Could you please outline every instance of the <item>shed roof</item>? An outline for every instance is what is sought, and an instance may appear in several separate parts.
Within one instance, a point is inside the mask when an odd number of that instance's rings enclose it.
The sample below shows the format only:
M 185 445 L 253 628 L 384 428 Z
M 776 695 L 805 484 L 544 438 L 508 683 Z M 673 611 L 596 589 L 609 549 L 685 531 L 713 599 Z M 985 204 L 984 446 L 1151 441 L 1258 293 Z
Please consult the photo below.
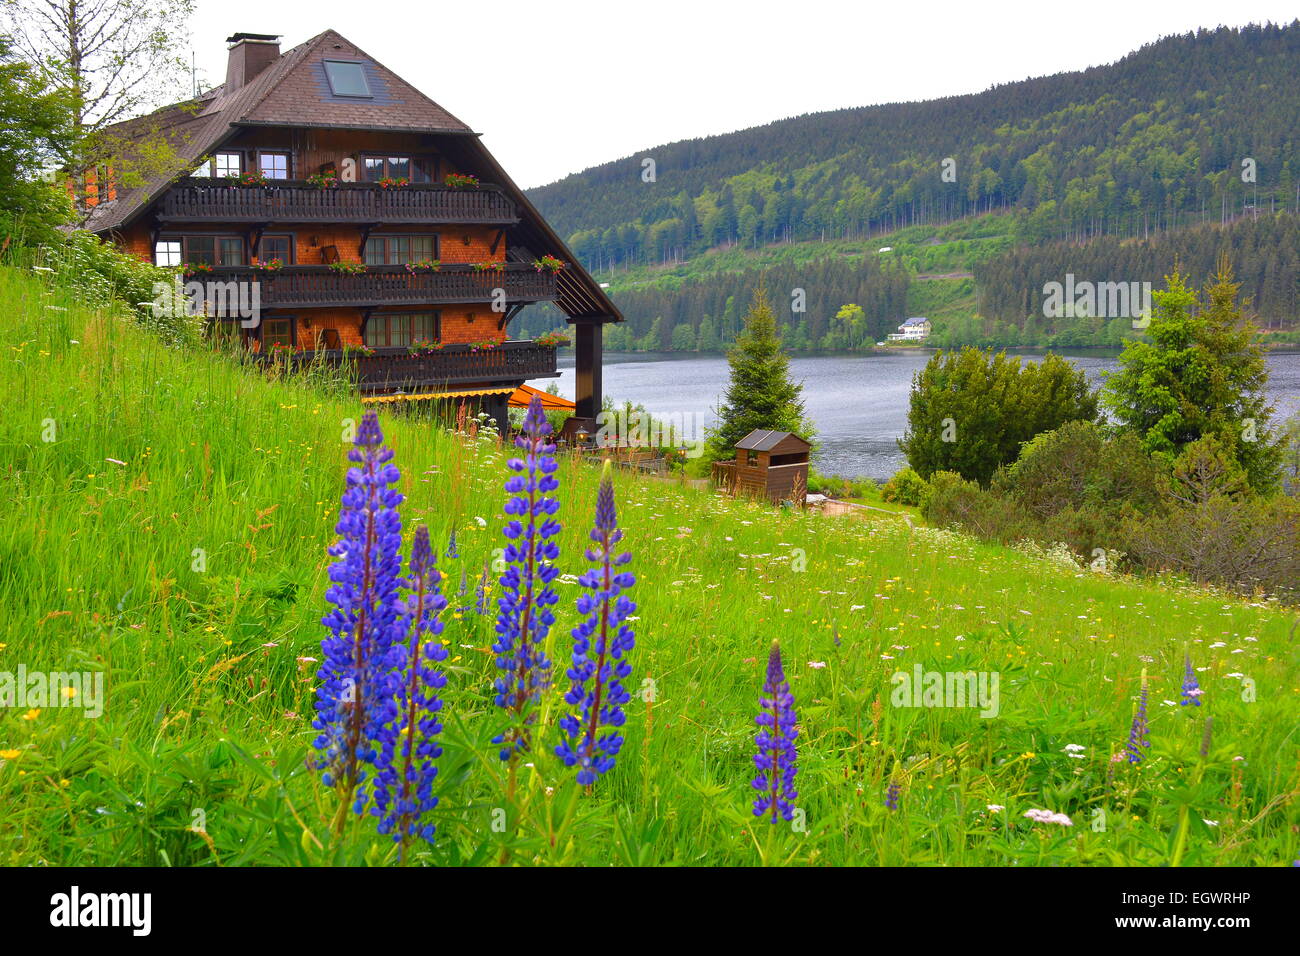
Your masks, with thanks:
M 742 450 L 765 451 L 770 451 L 788 439 L 793 439 L 809 449 L 811 444 L 790 431 L 754 430 L 736 443 L 735 447 Z

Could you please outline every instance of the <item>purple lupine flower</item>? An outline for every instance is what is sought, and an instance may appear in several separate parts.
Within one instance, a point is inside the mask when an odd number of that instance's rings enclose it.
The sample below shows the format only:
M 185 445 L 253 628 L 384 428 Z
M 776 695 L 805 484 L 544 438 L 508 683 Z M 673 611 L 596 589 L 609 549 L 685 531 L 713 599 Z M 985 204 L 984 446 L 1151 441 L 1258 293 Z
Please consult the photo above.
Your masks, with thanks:
M 884 800 L 884 805 L 888 810 L 892 811 L 897 809 L 902 790 L 901 785 L 892 779 L 887 788 Z
M 476 602 L 475 605 L 475 611 L 480 615 L 484 615 L 488 613 L 489 607 L 487 592 L 489 577 L 489 563 L 485 561 L 483 567 L 482 573 L 475 591 Z
M 320 668 L 313 727 L 320 732 L 314 742 L 325 784 L 339 788 L 343 802 L 337 824 L 341 829 L 344 809 L 356 797 L 355 812 L 361 812 L 367 796 L 357 788 L 366 778 L 365 764 L 375 763 L 377 739 L 395 714 L 395 674 L 390 652 L 404 630 L 399 605 L 401 521 L 397 509 L 404 497 L 392 487 L 401 478 L 398 468 L 391 463 L 394 452 L 384 446 L 376 413 L 367 412 L 347 456 L 355 465 L 348 469 L 337 531 L 340 539 L 328 552 L 336 559 L 328 571 L 332 584 L 325 595 L 336 607 L 321 620 L 331 633 L 322 640 L 323 663 Z
M 442 575 L 437 569 L 426 525 L 416 529 L 410 562 L 409 595 L 406 605 L 407 645 L 396 649 L 400 656 L 397 686 L 397 713 L 384 730 L 376 766 L 374 815 L 380 818 L 378 832 L 392 835 L 404 850 L 410 837 L 419 837 L 432 842 L 435 827 L 421 818 L 436 806 L 439 799 L 431 793 L 438 771 L 435 761 L 443 752 L 436 739 L 443 727 L 438 718 L 443 703 L 437 692 L 446 685 L 446 678 L 435 665 L 446 659 L 448 653 L 437 638 L 445 626 L 438 616 L 447 603 L 438 586 Z
M 457 597 L 463 597 L 468 594 L 467 573 L 464 567 L 462 570 L 459 589 L 457 593 Z
M 771 648 L 761 703 L 762 710 L 754 720 L 760 729 L 754 740 L 758 750 L 754 758 L 759 773 L 750 783 L 761 794 L 753 803 L 754 816 L 770 815 L 770 822 L 776 824 L 779 815 L 787 821 L 792 821 L 795 807 L 792 801 L 798 794 L 794 787 L 797 753 L 795 741 L 798 734 L 793 700 L 783 669 L 778 643 L 774 641 Z
M 456 534 L 454 527 L 450 534 L 449 542 L 444 557 L 451 559 L 459 558 L 459 554 L 457 549 Z
M 1128 762 L 1133 763 L 1139 763 L 1143 760 L 1142 749 L 1149 748 L 1147 713 L 1148 689 L 1145 669 L 1143 672 L 1138 707 L 1133 719 L 1127 746 Z
M 1200 687 L 1190 660 L 1190 655 L 1185 653 L 1185 674 L 1182 686 L 1182 698 L 1179 702 L 1181 706 L 1193 705 L 1198 707 L 1202 705 L 1200 698 L 1203 692 Z
M 571 632 L 575 641 L 568 676 L 573 683 L 564 700 L 571 706 L 581 706 L 581 714 L 565 714 L 559 725 L 568 738 L 554 749 L 567 766 L 578 765 L 577 783 L 589 786 L 612 767 L 624 741 L 616 729 L 596 737 L 600 725 L 619 729 L 626 719 L 621 705 L 632 699 L 621 683 L 632 671 L 625 656 L 636 643 L 632 629 L 625 622 L 637 606 L 622 593 L 636 582 L 632 573 L 615 571 L 632 560 L 630 552 L 614 553 L 623 533 L 617 526 L 614 489 L 607 461 L 598 492 L 594 526 L 588 537 L 595 543 L 584 554 L 597 565 L 579 578 L 579 584 L 590 590 L 577 599 L 577 611 L 586 618 Z
M 552 562 L 559 556 L 558 546 L 550 539 L 559 533 L 561 525 L 551 517 L 559 510 L 559 499 L 547 495 L 560 487 L 554 475 L 558 465 L 553 455 L 555 446 L 546 439 L 552 429 L 545 416 L 540 398 L 534 395 L 515 445 L 524 451 L 524 457 L 511 459 L 507 466 L 514 474 L 504 485 L 510 496 L 504 508 L 509 517 L 503 532 L 508 542 L 503 557 L 507 567 L 500 580 L 503 592 L 498 602 L 496 665 L 503 674 L 495 681 L 495 704 L 507 711 L 515 725 L 492 741 L 501 745 L 500 758 L 506 760 L 528 745 L 527 728 L 534 718 L 527 710 L 549 683 L 551 663 L 542 649 L 555 616 L 550 609 L 559 599 L 551 584 L 560 572 Z

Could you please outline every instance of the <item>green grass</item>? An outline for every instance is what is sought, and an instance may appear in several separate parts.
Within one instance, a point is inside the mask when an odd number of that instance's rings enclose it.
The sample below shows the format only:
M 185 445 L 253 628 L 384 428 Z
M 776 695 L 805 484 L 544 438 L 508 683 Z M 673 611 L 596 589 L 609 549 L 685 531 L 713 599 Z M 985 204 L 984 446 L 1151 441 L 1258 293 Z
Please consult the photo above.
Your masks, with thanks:
M 1300 682 L 1291 615 L 1181 584 L 1131 581 L 879 516 L 880 521 L 808 517 L 664 483 L 619 476 L 619 507 L 638 578 L 633 688 L 654 686 L 653 700 L 631 704 L 619 765 L 586 794 L 551 754 L 561 693 L 547 694 L 537 747 L 504 833 L 502 772 L 487 740 L 503 727 L 490 702 L 492 622 L 471 612 L 447 616 L 449 653 L 437 844 L 414 855 L 417 864 L 494 863 L 504 845 L 516 864 L 1170 864 L 1286 864 L 1300 856 L 1295 797 L 1300 777 Z M 0 865 L 393 863 L 394 846 L 358 818 L 337 841 L 328 831 L 335 798 L 305 766 L 329 547 L 343 477 L 346 419 L 360 419 L 359 403 L 299 384 L 269 382 L 220 355 L 169 350 L 112 310 L 86 308 L 60 287 L 7 268 L 0 269 L 0 470 L 7 515 L 0 527 L 0 669 L 105 671 L 109 696 L 103 717 L 88 720 L 75 707 L 0 710 Z M 463 567 L 470 585 L 500 539 L 504 451 L 488 439 L 461 440 L 430 421 L 385 414 L 383 422 L 403 473 L 405 527 L 426 520 L 439 543 L 456 527 L 461 559 L 441 561 L 454 596 Z M 779 638 L 800 716 L 799 828 L 755 822 L 750 813 L 754 720 L 768 644 Z M 929 670 L 998 671 L 1001 712 L 985 720 L 971 710 L 893 708 L 889 675 L 919 663 Z M 561 463 L 562 572 L 579 574 L 598 472 L 569 459 Z M 1151 680 L 1151 751 L 1141 767 L 1109 763 L 1125 742 L 1143 667 Z M 1199 668 L 1206 706 L 1194 711 L 1161 703 L 1177 699 L 1185 646 Z M 564 577 L 552 656 L 565 660 L 578 587 Z M 1021 815 L 1032 807 L 1070 813 L 1073 828 L 1031 823 Z M 905 788 L 899 811 L 887 812 L 881 799 L 891 775 Z M 1215 718 L 1209 758 L 1198 757 L 1204 715 Z

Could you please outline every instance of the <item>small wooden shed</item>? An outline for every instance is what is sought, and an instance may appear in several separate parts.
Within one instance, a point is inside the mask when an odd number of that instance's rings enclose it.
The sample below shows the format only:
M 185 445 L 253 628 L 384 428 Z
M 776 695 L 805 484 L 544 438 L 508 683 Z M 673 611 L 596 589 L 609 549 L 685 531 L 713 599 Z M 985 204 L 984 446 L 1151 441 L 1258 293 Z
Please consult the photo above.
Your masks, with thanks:
M 766 497 L 776 503 L 791 501 L 802 506 L 806 495 L 811 444 L 795 434 L 787 431 L 753 430 L 735 445 L 734 486 L 735 493 Z

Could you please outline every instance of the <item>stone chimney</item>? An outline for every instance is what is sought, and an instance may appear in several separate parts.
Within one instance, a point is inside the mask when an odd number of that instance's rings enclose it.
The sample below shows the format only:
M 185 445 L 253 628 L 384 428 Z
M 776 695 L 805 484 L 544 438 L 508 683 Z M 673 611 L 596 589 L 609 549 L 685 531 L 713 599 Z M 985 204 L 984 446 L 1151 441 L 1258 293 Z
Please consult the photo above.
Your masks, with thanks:
M 224 92 L 228 94 L 246 85 L 262 72 L 280 56 L 279 36 L 248 33 L 237 33 L 226 39 L 229 44 L 228 65 Z

